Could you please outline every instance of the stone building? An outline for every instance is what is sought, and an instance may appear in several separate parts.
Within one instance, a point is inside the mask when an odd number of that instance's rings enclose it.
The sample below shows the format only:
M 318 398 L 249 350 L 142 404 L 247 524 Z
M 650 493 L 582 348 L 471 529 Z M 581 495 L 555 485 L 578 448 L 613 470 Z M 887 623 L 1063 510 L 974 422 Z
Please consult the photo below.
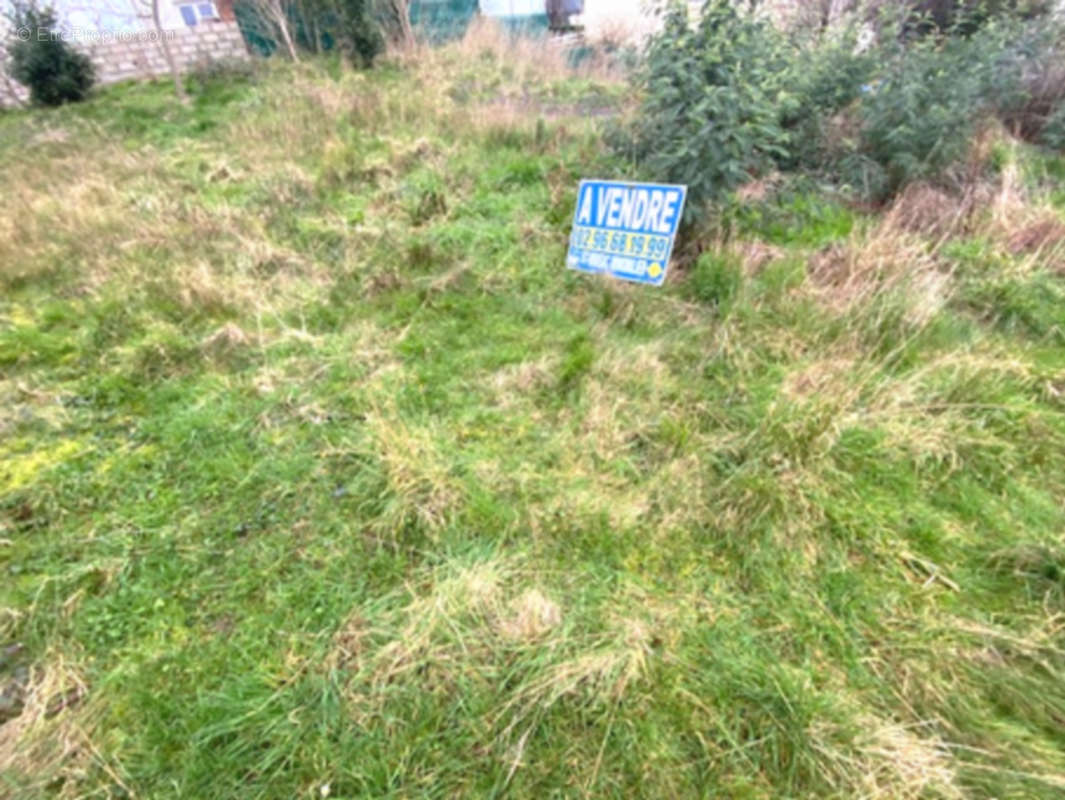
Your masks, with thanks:
M 161 40 L 165 39 L 178 69 L 183 72 L 207 62 L 249 58 L 248 51 L 233 13 L 233 0 L 160 0 L 160 28 L 156 29 L 149 0 L 53 0 L 60 22 L 59 36 L 89 55 L 96 67 L 98 83 L 106 84 L 126 80 L 169 75 L 169 70 Z M 25 101 L 26 90 L 7 78 L 0 50 L 0 105 L 10 105 Z M 18 37 L 48 35 L 42 31 L 5 31 Z

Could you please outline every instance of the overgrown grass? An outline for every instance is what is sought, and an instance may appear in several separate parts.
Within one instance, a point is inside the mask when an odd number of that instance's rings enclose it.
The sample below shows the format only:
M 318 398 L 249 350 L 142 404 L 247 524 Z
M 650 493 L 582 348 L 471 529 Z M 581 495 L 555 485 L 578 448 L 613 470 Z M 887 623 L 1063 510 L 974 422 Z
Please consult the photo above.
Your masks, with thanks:
M 0 570 L 1 793 L 18 797 L 380 797 L 385 796 L 1058 797 L 1065 787 L 1065 366 L 1060 165 L 1011 146 L 999 182 L 962 214 L 893 213 L 873 219 L 807 193 L 748 194 L 730 235 L 710 242 L 658 292 L 588 279 L 562 267 L 577 178 L 614 175 L 588 111 L 619 103 L 624 86 L 595 72 L 571 79 L 519 53 L 480 33 L 480 39 L 363 75 L 309 65 L 208 92 L 188 110 L 171 104 L 165 84 L 111 88 L 83 107 L 0 116 L 5 188 L 0 204 Z

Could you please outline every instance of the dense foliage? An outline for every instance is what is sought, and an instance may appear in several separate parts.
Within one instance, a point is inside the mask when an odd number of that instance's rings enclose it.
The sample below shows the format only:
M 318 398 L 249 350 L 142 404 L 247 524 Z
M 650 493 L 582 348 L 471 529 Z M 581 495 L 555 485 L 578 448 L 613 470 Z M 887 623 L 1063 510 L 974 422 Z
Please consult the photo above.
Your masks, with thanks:
M 332 0 L 338 22 L 336 29 L 336 36 L 342 50 L 352 62 L 368 67 L 385 46 L 380 23 L 376 15 L 373 0 Z
M 664 29 L 650 43 L 641 78 L 645 96 L 636 119 L 611 137 L 617 149 L 642 166 L 653 177 L 689 185 L 693 214 L 699 202 L 720 200 L 739 185 L 769 170 L 800 170 L 825 175 L 870 200 L 884 200 L 913 180 L 945 180 L 966 154 L 974 129 L 995 114 L 1024 134 L 1050 145 L 1059 144 L 1064 88 L 1047 67 L 1056 58 L 1054 26 L 1000 14 L 960 18 L 947 33 L 915 36 L 909 12 L 881 17 L 875 38 L 867 26 L 863 43 L 858 19 L 828 30 L 784 33 L 726 0 L 707 0 L 696 23 L 681 3 L 666 8 Z
M 687 184 L 692 200 L 708 199 L 743 182 L 750 174 L 788 155 L 786 134 L 781 126 L 781 108 L 791 108 L 785 93 L 787 68 L 775 31 L 766 23 L 742 14 L 726 1 L 707 2 L 699 25 L 692 27 L 685 8 L 677 4 L 668 9 L 663 30 L 650 44 L 644 69 L 646 97 L 641 113 L 630 130 L 614 132 L 614 143 L 655 175 L 670 182 Z
M 851 111 L 861 131 L 854 153 L 864 166 L 861 185 L 865 194 L 880 198 L 891 195 L 913 180 L 942 178 L 967 154 L 974 130 L 981 121 L 1024 104 L 1026 97 L 1023 80 L 1026 66 L 1043 52 L 1038 37 L 1021 25 L 1003 20 L 991 20 L 971 36 L 929 37 L 912 40 L 891 36 L 877 49 L 876 82 L 866 86 L 859 104 Z
M 1065 150 L 1065 103 L 1061 103 L 1050 116 L 1047 121 L 1041 135 L 1042 142 L 1050 147 L 1061 150 Z
M 1047 14 L 1052 4 L 1047 0 L 981 0 L 977 3 L 970 0 L 911 0 L 907 4 L 911 11 L 905 23 L 908 30 L 922 33 L 955 32 L 965 36 L 971 34 L 989 22 L 1006 18 L 1032 19 Z
M 40 105 L 55 106 L 84 99 L 95 80 L 95 70 L 89 58 L 76 50 L 64 40 L 58 28 L 55 12 L 49 8 L 41 9 L 31 5 L 17 4 L 10 18 L 12 29 L 16 34 L 7 47 L 9 59 L 8 70 L 14 79 L 29 88 L 32 102 Z M 26 37 L 19 37 L 16 32 L 26 32 Z
M 328 51 L 340 52 L 352 65 L 368 68 L 383 51 L 387 40 L 398 41 L 409 27 L 409 9 L 404 0 L 280 0 L 281 18 L 263 11 L 263 0 L 236 0 L 235 10 L 243 32 L 253 50 L 267 56 L 288 50 L 279 22 L 285 23 L 295 51 L 316 54 Z

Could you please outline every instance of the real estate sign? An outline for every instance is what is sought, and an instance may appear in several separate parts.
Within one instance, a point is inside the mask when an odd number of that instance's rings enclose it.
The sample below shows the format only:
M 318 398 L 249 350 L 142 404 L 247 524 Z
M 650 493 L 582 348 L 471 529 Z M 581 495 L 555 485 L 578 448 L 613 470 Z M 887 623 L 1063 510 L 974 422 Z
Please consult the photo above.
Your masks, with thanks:
M 621 279 L 659 286 L 664 282 L 686 196 L 686 186 L 591 180 L 583 180 L 580 184 L 567 261 L 570 268 L 589 273 L 604 273 Z

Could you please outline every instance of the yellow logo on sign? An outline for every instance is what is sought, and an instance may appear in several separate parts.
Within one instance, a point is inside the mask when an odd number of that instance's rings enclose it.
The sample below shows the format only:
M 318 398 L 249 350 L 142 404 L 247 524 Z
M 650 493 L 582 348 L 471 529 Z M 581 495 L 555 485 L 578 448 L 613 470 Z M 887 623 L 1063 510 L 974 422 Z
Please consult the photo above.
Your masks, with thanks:
M 662 273 L 662 267 L 657 263 L 652 263 L 648 269 L 648 273 L 650 277 L 655 278 L 659 277 Z

